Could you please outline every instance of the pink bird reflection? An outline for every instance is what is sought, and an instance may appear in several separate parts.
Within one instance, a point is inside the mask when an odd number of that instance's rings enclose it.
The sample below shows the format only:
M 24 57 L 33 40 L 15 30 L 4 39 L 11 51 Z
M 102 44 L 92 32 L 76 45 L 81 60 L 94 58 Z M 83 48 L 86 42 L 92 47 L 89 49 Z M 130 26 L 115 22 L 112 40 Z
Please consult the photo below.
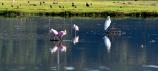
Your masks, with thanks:
M 50 48 L 50 52 L 53 53 L 58 52 L 56 51 L 66 52 L 67 47 L 60 42 L 61 43 L 57 43 L 53 46 L 55 47 Z

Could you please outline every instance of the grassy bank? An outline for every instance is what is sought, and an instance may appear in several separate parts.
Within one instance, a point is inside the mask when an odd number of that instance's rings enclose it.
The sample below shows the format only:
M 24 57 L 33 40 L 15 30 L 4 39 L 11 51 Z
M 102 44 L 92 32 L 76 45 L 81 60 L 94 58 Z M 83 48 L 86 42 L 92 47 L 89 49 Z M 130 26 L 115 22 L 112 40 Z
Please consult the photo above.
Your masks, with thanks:
M 57 16 L 83 16 L 104 17 L 108 15 L 113 16 L 131 16 L 142 17 L 146 17 L 151 16 L 158 17 L 158 1 L 96 1 L 90 2 L 90 1 L 86 3 L 87 2 L 73 2 L 75 4 L 72 4 L 72 2 L 67 2 L 47 1 L 15 1 L 14 3 L 11 1 L 1 1 L 0 4 L 0 15 L 3 16 L 24 16 L 35 15 Z

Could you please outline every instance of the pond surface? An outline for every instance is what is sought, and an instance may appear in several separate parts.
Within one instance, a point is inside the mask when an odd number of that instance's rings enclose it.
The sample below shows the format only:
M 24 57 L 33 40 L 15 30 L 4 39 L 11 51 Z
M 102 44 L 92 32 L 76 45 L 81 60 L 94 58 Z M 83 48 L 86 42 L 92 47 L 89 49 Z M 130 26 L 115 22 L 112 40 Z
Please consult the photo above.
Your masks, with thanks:
M 38 17 L 16 18 L 2 18 L 1 16 L 0 21 L 0 71 L 158 71 L 158 19 L 156 18 L 111 18 L 112 22 L 110 27 L 108 29 L 106 34 L 104 30 L 104 26 L 105 18 L 71 18 L 49 17 Z M 53 28 L 59 31 L 67 29 L 67 35 L 63 37 L 63 41 L 50 41 L 50 40 L 49 29 Z M 75 32 L 72 28 L 73 24 L 79 25 L 80 30 Z M 74 41 L 74 39 L 78 39 L 78 41 Z

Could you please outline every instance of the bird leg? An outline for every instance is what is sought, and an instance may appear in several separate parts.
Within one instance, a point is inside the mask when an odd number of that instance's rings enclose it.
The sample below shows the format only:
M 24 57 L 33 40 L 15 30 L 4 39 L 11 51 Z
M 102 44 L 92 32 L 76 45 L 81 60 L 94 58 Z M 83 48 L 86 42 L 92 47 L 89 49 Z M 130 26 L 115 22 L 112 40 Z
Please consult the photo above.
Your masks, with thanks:
M 56 38 L 56 36 L 54 36 L 53 39 L 54 41 Z
M 59 36 L 60 42 L 62 40 L 61 36 L 60 38 Z
M 59 40 L 59 37 L 58 36 L 54 36 L 53 40 Z

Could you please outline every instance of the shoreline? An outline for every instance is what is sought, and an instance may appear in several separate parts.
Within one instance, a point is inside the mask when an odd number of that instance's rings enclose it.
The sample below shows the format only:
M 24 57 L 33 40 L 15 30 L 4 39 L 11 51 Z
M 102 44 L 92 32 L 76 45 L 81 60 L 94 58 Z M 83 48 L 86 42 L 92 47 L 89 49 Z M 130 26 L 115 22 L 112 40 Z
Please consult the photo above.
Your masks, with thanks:
M 25 16 L 53 16 L 68 17 L 75 17 L 73 16 L 78 17 L 105 17 L 109 16 L 114 17 L 143 17 L 141 18 L 150 17 L 158 17 L 158 13 L 156 12 L 132 12 L 128 13 L 120 12 L 110 11 L 96 12 L 73 12 L 69 11 L 61 12 L 26 12 L 12 11 L 0 11 L 0 16 L 9 17 Z
M 38 1 L 29 1 L 31 2 L 25 1 L 17 1 L 14 3 L 11 1 L 2 1 L 4 2 L 0 2 L 0 16 L 8 17 L 25 16 L 53 16 L 70 17 L 74 16 L 83 17 L 104 17 L 108 16 L 115 17 L 158 17 L 158 5 L 157 3 L 158 1 L 105 1 L 87 2 L 62 2 L 54 3 L 49 1 L 44 2 Z

